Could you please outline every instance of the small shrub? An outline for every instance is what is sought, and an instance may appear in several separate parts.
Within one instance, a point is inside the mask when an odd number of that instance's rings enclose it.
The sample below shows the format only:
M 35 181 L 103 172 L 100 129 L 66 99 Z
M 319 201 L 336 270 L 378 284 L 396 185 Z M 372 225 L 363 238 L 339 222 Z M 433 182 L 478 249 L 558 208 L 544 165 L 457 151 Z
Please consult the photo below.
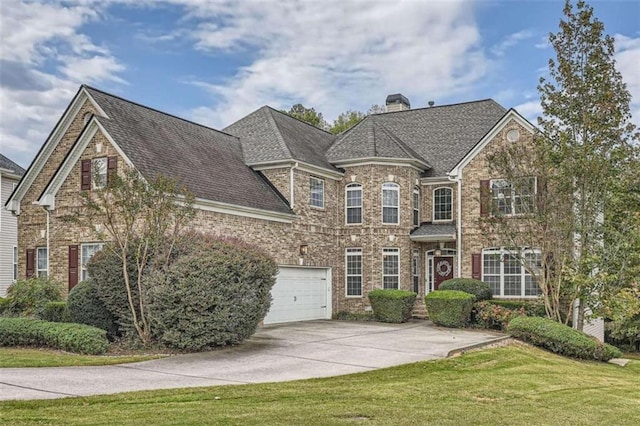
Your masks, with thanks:
M 616 347 L 602 343 L 582 332 L 575 330 L 570 327 L 547 318 L 535 317 L 519 317 L 512 319 L 507 328 L 507 332 L 518 339 L 546 349 L 558 354 L 581 359 L 603 361 L 623 355 Z
M 459 328 L 464 326 L 469 322 L 475 296 L 466 292 L 451 290 L 438 290 L 429 293 L 425 298 L 425 303 L 429 318 L 434 324 L 449 327 Z
M 462 291 L 474 295 L 477 301 L 488 300 L 492 298 L 491 290 L 489 284 L 483 282 L 478 280 L 466 278 L 455 278 L 442 282 L 439 287 L 439 290 L 451 290 Z
M 110 338 L 118 337 L 118 326 L 115 318 L 100 298 L 95 284 L 92 278 L 79 283 L 73 288 L 69 294 L 67 302 L 70 320 L 73 322 L 93 326 L 105 330 Z
M 493 299 L 489 301 L 489 303 L 511 310 L 518 311 L 522 309 L 527 316 L 547 317 L 543 301 L 538 300 L 526 301 L 519 301 L 505 300 Z
M 41 317 L 44 311 L 46 304 L 53 301 L 62 301 L 62 285 L 54 281 L 44 278 L 30 278 L 32 279 L 18 280 L 10 285 L 7 291 L 7 298 L 10 312 L 18 315 L 27 316 Z
M 107 350 L 108 344 L 105 331 L 97 328 L 80 324 L 48 322 L 31 318 L 0 318 L 0 346 L 45 346 L 77 353 L 90 354 L 102 354 Z
M 57 301 L 55 302 L 50 302 L 46 304 L 41 318 L 46 321 L 53 322 L 60 322 L 62 323 L 71 322 L 69 314 L 67 307 L 67 302 L 63 301 Z
M 373 311 L 373 315 L 376 320 L 381 322 L 396 323 L 403 323 L 410 319 L 414 304 L 417 294 L 413 292 L 390 289 L 379 289 L 371 291 L 368 295 Z
M 147 297 L 149 316 L 153 322 L 158 339 L 165 345 L 182 350 L 194 350 L 239 343 L 252 335 L 269 310 L 271 301 L 270 291 L 275 282 L 278 267 L 273 260 L 260 250 L 236 240 L 221 240 L 201 235 L 190 240 L 189 248 L 180 247 L 177 256 L 166 268 L 152 272 L 146 277 L 148 290 Z
M 521 307 L 518 309 L 510 309 L 498 304 L 494 304 L 493 301 L 483 301 L 474 303 L 475 317 L 475 323 L 480 327 L 490 329 L 504 330 L 510 321 L 514 318 L 526 315 L 525 309 Z

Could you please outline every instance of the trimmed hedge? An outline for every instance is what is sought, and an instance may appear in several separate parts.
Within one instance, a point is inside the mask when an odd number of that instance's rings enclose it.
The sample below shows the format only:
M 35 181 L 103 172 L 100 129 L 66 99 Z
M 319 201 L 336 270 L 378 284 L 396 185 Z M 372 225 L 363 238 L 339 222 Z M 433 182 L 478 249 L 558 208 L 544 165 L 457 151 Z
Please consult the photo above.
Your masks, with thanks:
M 532 301 L 517 301 L 507 300 L 491 299 L 488 303 L 499 306 L 503 308 L 511 310 L 518 311 L 522 309 L 527 316 L 531 316 L 546 317 L 546 313 L 544 305 L 545 304 L 538 300 Z
M 378 289 L 370 292 L 368 295 L 373 311 L 374 319 L 381 322 L 394 323 L 401 323 L 406 322 L 410 319 L 417 294 L 413 292 L 391 289 Z
M 71 352 L 87 354 L 102 354 L 108 349 L 108 343 L 105 331 L 97 328 L 79 324 L 67 323 L 57 323 L 44 321 L 31 318 L 0 318 L 0 346 L 46 346 Z
M 623 356 L 622 352 L 612 345 L 602 343 L 582 332 L 575 330 L 570 327 L 547 318 L 535 317 L 519 317 L 512 319 L 507 328 L 507 332 L 515 338 L 565 356 L 588 360 L 607 361 L 612 358 Z
M 469 322 L 475 296 L 466 292 L 451 290 L 438 290 L 429 293 L 425 298 L 425 303 L 429 318 L 434 324 L 448 327 L 459 328 L 463 327 Z
M 46 304 L 42 315 L 41 319 L 46 321 L 53 322 L 67 323 L 71 321 L 67 307 L 67 302 L 63 301 L 58 301 L 54 302 L 50 302 Z
M 74 287 L 69 294 L 67 301 L 70 321 L 95 327 L 105 330 L 111 339 L 119 335 L 119 329 L 115 318 L 107 308 L 99 297 L 98 290 L 93 280 L 89 279 L 81 282 Z
M 466 278 L 452 278 L 454 279 L 447 280 L 441 283 L 438 290 L 449 290 L 462 291 L 474 295 L 477 301 L 488 300 L 492 298 L 491 290 L 489 284 L 483 282 L 478 280 Z
M 17 315 L 41 317 L 44 311 L 45 305 L 51 301 L 62 301 L 62 285 L 54 281 L 43 278 L 30 278 L 32 279 L 18 280 L 10 285 L 7 291 L 8 307 L 9 312 Z

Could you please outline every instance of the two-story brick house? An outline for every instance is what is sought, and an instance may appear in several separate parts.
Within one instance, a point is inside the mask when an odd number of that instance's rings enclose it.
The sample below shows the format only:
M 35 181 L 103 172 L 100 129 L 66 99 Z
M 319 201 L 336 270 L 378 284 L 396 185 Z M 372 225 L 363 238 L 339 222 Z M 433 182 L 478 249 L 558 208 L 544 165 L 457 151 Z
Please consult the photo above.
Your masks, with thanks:
M 329 317 L 338 311 L 362 311 L 369 308 L 367 293 L 376 288 L 400 288 L 424 294 L 437 288 L 443 280 L 456 276 L 481 278 L 491 283 L 498 297 L 528 297 L 537 295 L 532 278 L 498 248 L 486 247 L 477 220 L 484 213 L 480 201 L 481 187 L 492 188 L 505 209 L 514 207 L 514 201 L 531 195 L 504 191 L 509 183 L 489 174 L 485 155 L 500 145 L 531 142 L 533 126 L 512 109 L 508 111 L 492 100 L 413 109 L 402 94 L 387 97 L 387 113 L 372 115 L 337 137 L 268 107 L 261 108 L 220 131 L 202 126 L 82 85 L 5 206 L 19 217 L 19 269 L 21 276 L 47 275 L 72 287 L 86 276 L 85 263 L 100 246 L 94 231 L 60 220 L 81 203 L 80 191 L 89 191 L 126 167 L 134 167 L 147 177 L 163 174 L 179 180 L 195 195 L 197 215 L 191 226 L 202 231 L 238 237 L 269 250 L 281 268 L 273 294 L 274 301 L 265 323 Z

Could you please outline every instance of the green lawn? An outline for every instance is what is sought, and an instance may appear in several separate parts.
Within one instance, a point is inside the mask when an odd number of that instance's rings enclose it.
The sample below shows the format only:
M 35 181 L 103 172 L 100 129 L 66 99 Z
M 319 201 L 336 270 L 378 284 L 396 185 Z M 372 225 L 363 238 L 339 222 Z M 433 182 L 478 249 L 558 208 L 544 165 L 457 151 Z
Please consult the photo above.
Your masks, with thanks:
M 589 425 L 635 425 L 640 424 L 640 361 L 632 361 L 625 367 L 566 359 L 526 346 L 511 346 L 466 354 L 452 359 L 419 363 L 347 376 L 282 383 L 143 392 L 98 397 L 0 403 L 0 424 L 68 424 L 73 425 L 182 424 L 317 425 L 350 424 L 417 425 L 432 424 Z
M 0 347 L 0 368 L 46 367 L 85 366 L 93 366 L 119 364 L 135 362 L 158 358 L 163 356 L 157 355 L 137 355 L 115 356 L 98 356 L 74 354 L 50 349 L 30 348 L 12 348 Z M 2 374 L 0 370 L 0 378 Z

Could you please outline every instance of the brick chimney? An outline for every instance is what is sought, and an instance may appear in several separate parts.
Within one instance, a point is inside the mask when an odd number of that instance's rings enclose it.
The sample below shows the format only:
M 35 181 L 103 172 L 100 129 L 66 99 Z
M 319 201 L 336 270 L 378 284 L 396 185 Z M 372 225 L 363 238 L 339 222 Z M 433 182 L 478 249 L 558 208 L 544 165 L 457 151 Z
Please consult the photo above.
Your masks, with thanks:
M 409 110 L 411 108 L 409 100 L 403 95 L 398 93 L 399 94 L 392 94 L 387 96 L 386 101 L 386 112 L 393 112 Z

